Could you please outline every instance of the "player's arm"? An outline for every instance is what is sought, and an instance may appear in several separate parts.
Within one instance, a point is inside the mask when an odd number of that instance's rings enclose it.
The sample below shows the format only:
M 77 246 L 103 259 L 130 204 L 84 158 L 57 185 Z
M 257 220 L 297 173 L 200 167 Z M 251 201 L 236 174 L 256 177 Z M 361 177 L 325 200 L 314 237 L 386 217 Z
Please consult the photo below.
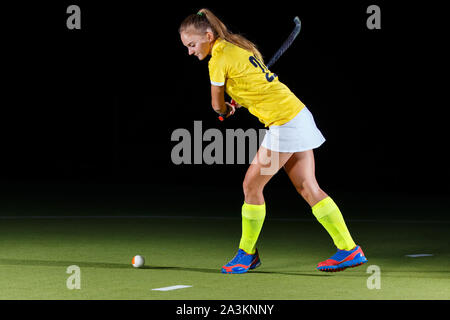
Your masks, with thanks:
M 224 86 L 219 86 L 211 85 L 211 104 L 214 111 L 221 115 L 225 115 L 225 117 L 227 117 L 233 114 L 234 114 L 235 108 L 234 106 L 227 102 L 225 102 L 225 90 Z

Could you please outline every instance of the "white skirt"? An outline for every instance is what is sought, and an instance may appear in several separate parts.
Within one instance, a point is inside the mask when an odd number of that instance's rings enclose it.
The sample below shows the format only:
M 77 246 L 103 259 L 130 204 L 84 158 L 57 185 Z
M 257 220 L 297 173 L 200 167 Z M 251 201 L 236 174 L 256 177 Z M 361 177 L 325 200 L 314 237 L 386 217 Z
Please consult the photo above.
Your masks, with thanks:
M 283 125 L 277 126 L 276 125 L 270 126 L 265 135 L 261 145 L 267 149 L 278 152 L 300 152 L 317 148 L 325 142 L 325 138 L 317 127 L 314 120 L 313 116 L 306 106 L 293 118 L 293 119 Z

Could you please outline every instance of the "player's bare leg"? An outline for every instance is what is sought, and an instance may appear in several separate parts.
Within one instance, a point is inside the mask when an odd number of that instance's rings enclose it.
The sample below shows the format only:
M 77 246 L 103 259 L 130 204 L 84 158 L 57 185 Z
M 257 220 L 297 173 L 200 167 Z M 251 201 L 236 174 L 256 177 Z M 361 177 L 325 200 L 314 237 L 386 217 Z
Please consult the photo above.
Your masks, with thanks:
M 309 150 L 307 151 L 294 153 L 285 164 L 284 168 L 294 186 L 298 192 L 311 207 L 328 196 L 319 186 L 315 176 L 315 162 L 313 150 Z
M 263 190 L 265 186 L 270 180 L 289 159 L 294 153 L 275 152 L 267 149 L 261 146 L 246 173 L 243 183 L 243 189 L 245 198 L 245 202 L 249 204 L 260 205 L 264 203 Z
M 236 255 L 232 260 L 222 267 L 222 273 L 236 274 L 245 273 L 252 269 L 258 267 L 261 263 L 258 252 L 256 248 L 256 243 L 265 218 L 265 203 L 263 195 L 263 190 L 268 181 L 273 177 L 286 162 L 291 157 L 292 153 L 280 153 L 271 151 L 261 146 L 247 171 L 244 179 L 243 186 L 245 200 L 242 209 L 242 236 L 239 245 L 239 249 Z
M 290 179 L 300 195 L 306 200 L 311 207 L 314 215 L 317 219 L 324 227 L 332 238 L 338 250 L 337 253 L 328 259 L 319 263 L 317 267 L 318 270 L 330 272 L 341 271 L 349 267 L 354 267 L 366 263 L 367 260 L 360 246 L 355 244 L 347 228 L 342 215 L 338 207 L 334 202 L 318 185 L 315 175 L 315 164 L 313 150 L 294 153 L 291 158 L 287 161 L 284 167 Z

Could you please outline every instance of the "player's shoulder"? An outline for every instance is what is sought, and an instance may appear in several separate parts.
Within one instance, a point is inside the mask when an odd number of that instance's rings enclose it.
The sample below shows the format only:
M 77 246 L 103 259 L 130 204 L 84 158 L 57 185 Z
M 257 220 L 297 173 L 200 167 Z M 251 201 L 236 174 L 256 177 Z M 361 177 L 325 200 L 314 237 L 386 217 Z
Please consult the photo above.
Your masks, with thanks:
M 235 59 L 241 57 L 249 58 L 247 57 L 252 54 L 251 53 L 251 52 L 247 50 L 240 47 L 239 46 L 225 40 L 223 40 L 222 52 L 228 57 Z
M 234 44 L 223 39 L 219 38 L 215 44 L 213 48 L 212 56 L 209 63 L 214 64 L 219 62 L 228 64 L 232 64 L 243 58 L 248 59 L 248 56 L 252 54 Z

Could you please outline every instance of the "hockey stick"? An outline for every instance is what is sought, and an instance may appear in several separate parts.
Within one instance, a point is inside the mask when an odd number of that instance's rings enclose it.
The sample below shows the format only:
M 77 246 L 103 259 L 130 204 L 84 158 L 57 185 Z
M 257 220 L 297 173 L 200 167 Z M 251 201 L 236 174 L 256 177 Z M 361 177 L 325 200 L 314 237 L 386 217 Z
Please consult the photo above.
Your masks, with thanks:
M 278 50 L 271 59 L 267 65 L 268 70 L 277 60 L 278 60 L 291 45 L 295 39 L 299 34 L 301 29 L 301 22 L 299 18 L 295 17 L 294 19 L 295 27 L 294 29 L 289 36 Z

